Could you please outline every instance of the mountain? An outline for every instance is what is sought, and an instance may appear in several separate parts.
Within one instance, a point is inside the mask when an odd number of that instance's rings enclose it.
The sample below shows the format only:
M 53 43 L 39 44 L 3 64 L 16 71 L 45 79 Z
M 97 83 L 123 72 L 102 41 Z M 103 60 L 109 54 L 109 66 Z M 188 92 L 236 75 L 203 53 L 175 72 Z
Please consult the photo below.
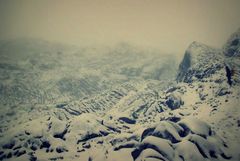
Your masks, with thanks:
M 0 46 L 0 51 L 2 59 L 0 61 L 0 106 L 5 107 L 17 106 L 27 104 L 51 104 L 68 101 L 73 101 L 98 94 L 130 80 L 163 80 L 174 79 L 177 68 L 176 62 L 173 56 L 164 55 L 160 53 L 156 53 L 134 48 L 135 47 L 120 44 L 115 47 L 102 49 L 87 47 L 76 47 L 34 39 L 17 39 L 17 40 L 2 42 Z M 161 57 L 161 59 L 156 59 L 156 57 Z
M 177 81 L 183 81 L 187 83 L 193 82 L 195 78 L 196 79 L 201 80 L 208 77 L 212 74 L 213 74 L 218 70 L 220 70 L 224 66 L 222 53 L 221 50 L 212 48 L 208 46 L 201 43 L 195 42 L 193 42 L 188 48 L 185 53 L 183 60 L 180 65 L 179 67 L 179 71 L 177 77 Z
M 187 49 L 177 71 L 173 66 L 176 60 L 172 57 L 144 50 L 125 44 L 121 44 L 112 48 L 97 49 L 93 48 L 79 48 L 73 52 L 51 55 L 52 60 L 44 56 L 35 61 L 50 64 L 53 60 L 58 62 L 51 68 L 43 69 L 33 63 L 33 68 L 28 71 L 29 61 L 20 63 L 12 67 L 9 62 L 1 67 L 1 72 L 10 73 L 8 78 L 1 78 L 2 88 L 6 90 L 6 84 L 10 87 L 18 85 L 10 93 L 2 92 L 1 97 L 3 101 L 0 118 L 0 160 L 57 160 L 118 161 L 122 160 L 131 161 L 146 160 L 191 161 L 195 160 L 204 161 L 224 161 L 228 160 L 235 161 L 240 160 L 240 154 L 238 150 L 240 130 L 239 108 L 240 84 L 238 74 L 240 69 L 238 65 L 239 57 L 235 55 L 226 55 L 225 47 L 221 49 L 216 49 L 198 42 L 193 42 Z M 31 92 L 38 96 L 41 94 L 46 97 L 43 102 L 36 102 L 30 97 Z M 22 102 L 17 104 L 12 101 L 21 98 Z M 15 96 L 17 90 L 22 92 Z M 29 102 L 23 100 L 24 95 Z
M 237 31 L 231 35 L 229 39 L 228 39 L 226 43 L 223 47 L 224 54 L 228 57 L 235 57 L 235 56 L 239 57 L 240 55 L 240 29 L 239 27 L 238 31 Z

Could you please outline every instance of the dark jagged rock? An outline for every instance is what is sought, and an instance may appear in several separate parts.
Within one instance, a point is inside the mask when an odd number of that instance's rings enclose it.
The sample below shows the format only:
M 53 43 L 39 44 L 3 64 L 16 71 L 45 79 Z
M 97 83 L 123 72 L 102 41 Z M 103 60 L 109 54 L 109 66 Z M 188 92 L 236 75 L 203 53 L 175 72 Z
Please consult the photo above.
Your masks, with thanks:
M 128 142 L 120 145 L 114 148 L 114 151 L 117 151 L 124 148 L 133 148 L 137 146 L 138 144 L 138 142 L 134 141 L 130 141 L 132 142 Z
M 91 147 L 90 143 L 86 142 L 82 144 L 82 147 L 87 149 L 91 148 Z
M 216 93 L 217 96 L 222 96 L 232 93 L 229 91 L 230 90 L 224 87 L 222 88 L 220 88 Z
M 51 145 L 48 140 L 44 139 L 41 139 L 41 143 L 42 141 L 40 148 L 40 149 L 45 148 L 49 148 Z
M 64 137 L 68 130 L 68 126 L 66 126 L 66 127 L 62 132 L 56 133 L 53 135 L 53 137 L 63 139 L 61 140 L 65 140 L 65 138 Z
M 16 150 L 14 153 L 15 156 L 18 157 L 26 153 L 26 150 L 20 149 L 21 150 Z
M 31 155 L 29 159 L 29 161 L 37 161 L 37 157 L 32 155 Z
M 56 152 L 59 153 L 67 152 L 68 150 L 62 146 L 58 146 L 56 149 Z
M 62 160 L 65 158 L 62 156 L 58 156 L 60 157 L 53 157 L 48 159 L 52 161 Z
M 94 138 L 100 137 L 103 135 L 99 134 L 91 133 L 92 134 L 88 134 L 84 136 L 84 138 L 78 140 L 77 143 L 78 145 L 80 142 L 84 142 L 90 140 Z
M 172 122 L 176 122 L 175 123 L 181 120 L 181 118 L 176 116 L 173 116 L 169 117 L 165 120 L 168 120 Z
M 3 149 L 12 149 L 15 145 L 16 141 L 14 140 L 10 140 L 9 142 L 3 145 L 2 146 Z
M 135 124 L 136 122 L 136 120 L 131 119 L 127 117 L 120 117 L 119 120 L 129 124 Z

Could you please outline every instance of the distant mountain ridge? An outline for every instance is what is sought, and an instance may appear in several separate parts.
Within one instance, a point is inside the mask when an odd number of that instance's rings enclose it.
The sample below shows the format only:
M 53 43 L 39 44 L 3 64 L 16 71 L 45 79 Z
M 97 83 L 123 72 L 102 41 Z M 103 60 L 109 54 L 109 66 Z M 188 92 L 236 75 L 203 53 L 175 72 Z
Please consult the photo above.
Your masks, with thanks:
M 3 106 L 34 103 L 42 104 L 45 103 L 54 103 L 80 99 L 92 95 L 99 94 L 99 92 L 103 92 L 123 83 L 130 80 L 163 80 L 174 79 L 177 68 L 175 57 L 166 55 L 160 56 L 155 52 L 142 50 L 125 43 L 120 44 L 110 48 L 102 48 L 102 49 L 86 47 L 75 47 L 57 43 L 52 43 L 47 41 L 36 39 L 18 39 L 16 40 L 2 42 L 0 49 L 0 54 L 2 58 L 0 61 L 0 73 L 1 77 L 0 88 L 0 99 Z

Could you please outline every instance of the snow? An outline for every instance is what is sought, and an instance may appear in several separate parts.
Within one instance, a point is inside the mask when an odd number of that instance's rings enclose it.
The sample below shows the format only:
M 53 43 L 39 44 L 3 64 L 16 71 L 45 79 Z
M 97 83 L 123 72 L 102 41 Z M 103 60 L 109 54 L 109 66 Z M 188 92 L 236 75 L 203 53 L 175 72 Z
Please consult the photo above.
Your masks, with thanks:
M 202 121 L 197 120 L 194 118 L 188 118 L 190 117 L 186 118 L 180 121 L 179 124 L 182 127 L 186 130 L 190 130 L 191 133 L 200 135 L 201 136 L 205 137 L 209 135 L 211 135 L 211 133 L 212 133 L 209 125 Z
M 195 145 L 193 143 L 186 140 L 185 140 L 181 142 L 176 145 L 176 151 L 177 151 L 180 158 L 182 158 L 187 161 L 204 161 L 205 159 L 199 152 L 199 151 Z
M 147 148 L 153 149 L 159 153 L 165 158 L 171 160 L 173 159 L 174 155 L 174 151 L 172 147 L 170 145 L 169 141 L 154 136 L 150 136 L 144 139 L 139 147 L 139 149 L 137 149 L 137 153 L 142 153 L 140 152 Z M 133 157 L 136 158 L 134 157 L 138 158 L 140 156 L 136 155 L 138 154 L 134 155 L 133 156 L 134 152 L 132 152 Z M 148 157 L 147 155 L 146 157 Z
M 239 30 L 227 42 L 223 49 L 215 49 L 201 43 L 194 42 L 189 46 L 179 67 L 177 78 L 175 78 L 176 70 L 170 68 L 167 62 L 173 62 L 172 58 L 166 57 L 160 57 L 156 52 L 146 53 L 130 46 L 122 45 L 114 49 L 105 49 L 99 50 L 86 48 L 81 50 L 66 47 L 60 54 L 55 46 L 51 50 L 51 43 L 46 46 L 45 42 L 41 42 L 40 48 L 45 48 L 46 53 L 30 55 L 35 49 L 34 43 L 26 42 L 31 44 L 31 50 L 24 49 L 27 53 L 19 61 L 18 65 L 13 63 L 15 59 L 10 55 L 9 60 L 0 60 L 1 81 L 0 86 L 1 90 L 0 141 L 0 160 L 70 160 L 117 161 L 148 160 L 191 161 L 195 160 L 204 161 L 211 161 L 226 160 L 235 161 L 240 160 L 239 146 L 240 124 L 240 89 L 238 75 L 234 74 L 232 87 L 227 82 L 225 64 L 230 64 L 235 73 L 239 73 L 239 57 L 235 54 L 225 54 L 230 49 L 234 49 L 234 53 L 238 52 L 239 46 L 232 42 L 239 37 Z M 30 66 L 32 71 L 27 70 Z M 8 73 L 5 77 L 1 75 Z
M 162 121 L 154 130 L 152 134 L 152 135 L 161 137 L 162 138 L 170 140 L 173 142 L 177 142 L 181 141 L 181 136 L 180 138 L 179 133 L 182 133 L 180 132 L 184 130 L 181 127 L 170 122 L 164 121 Z
M 240 29 L 239 27 L 238 31 L 237 31 L 231 35 L 229 39 L 228 39 L 226 43 L 223 47 L 224 53 L 225 55 L 230 57 L 235 56 L 233 57 L 237 56 L 240 56 Z

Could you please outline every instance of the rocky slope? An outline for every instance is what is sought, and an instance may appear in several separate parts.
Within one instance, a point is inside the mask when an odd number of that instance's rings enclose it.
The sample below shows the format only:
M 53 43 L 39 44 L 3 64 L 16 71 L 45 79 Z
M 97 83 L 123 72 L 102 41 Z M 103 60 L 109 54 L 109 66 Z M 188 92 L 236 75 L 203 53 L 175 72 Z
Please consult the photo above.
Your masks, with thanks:
M 139 53 L 131 57 L 112 62 L 111 70 L 126 76 L 125 81 L 118 81 L 109 87 L 104 87 L 105 90 L 96 89 L 96 94 L 70 100 L 59 101 L 55 103 L 29 104 L 21 104 L 12 110 L 2 110 L 0 131 L 0 160 L 67 160 L 99 161 L 142 160 L 190 161 L 197 160 L 201 161 L 228 160 L 240 160 L 240 154 L 238 150 L 240 132 L 239 128 L 240 124 L 240 86 L 238 73 L 240 69 L 238 65 L 239 57 L 235 55 L 227 54 L 228 50 L 215 49 L 195 41 L 189 46 L 179 67 L 176 81 L 168 81 L 156 79 L 156 65 L 150 65 L 149 60 L 154 60 L 146 57 L 137 59 L 136 57 Z M 103 65 L 107 61 L 116 59 L 104 57 L 87 65 L 98 69 L 100 64 L 104 66 L 105 71 L 110 72 L 109 64 Z M 133 50 L 122 46 L 113 52 L 122 51 L 134 52 Z M 229 84 L 226 66 L 230 66 L 230 77 L 233 83 Z M 91 77 L 85 83 L 92 82 Z M 113 66 L 120 64 L 119 69 Z M 73 89 L 67 87 L 71 93 Z M 109 76 L 108 81 L 114 78 Z M 103 78 L 100 74 L 99 78 Z
M 223 47 L 224 54 L 228 57 L 235 57 L 235 56 L 239 57 L 240 55 L 240 27 L 237 32 L 233 33 L 227 41 L 225 45 Z
M 67 102 L 80 99 L 100 93 L 115 87 L 131 80 L 145 80 L 149 79 L 153 80 L 172 79 L 176 73 L 177 65 L 173 56 L 163 55 L 159 58 L 159 53 L 152 51 L 145 51 L 145 49 L 139 49 L 126 44 L 120 44 L 115 47 L 110 48 L 106 47 L 101 48 L 79 47 L 74 47 L 37 40 L 19 40 L 3 42 L 0 45 L 0 105 L 2 107 L 11 107 L 29 104 L 52 104 L 62 102 Z

